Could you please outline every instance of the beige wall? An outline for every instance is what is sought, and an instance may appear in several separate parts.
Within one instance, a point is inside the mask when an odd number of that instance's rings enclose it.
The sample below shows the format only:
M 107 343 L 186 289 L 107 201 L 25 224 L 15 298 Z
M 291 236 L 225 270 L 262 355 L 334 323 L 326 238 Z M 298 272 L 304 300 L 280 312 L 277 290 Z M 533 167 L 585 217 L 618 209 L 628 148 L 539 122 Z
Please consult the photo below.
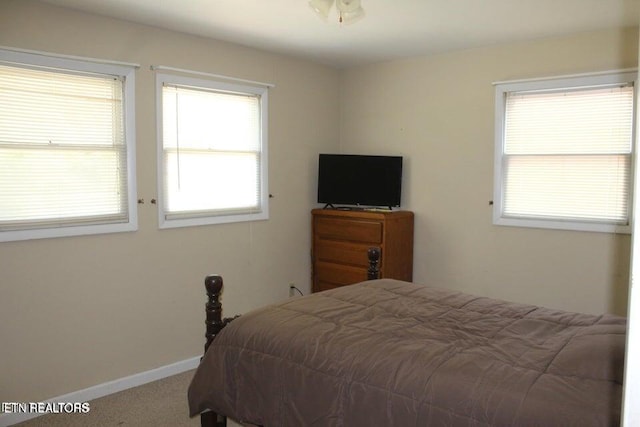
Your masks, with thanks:
M 227 316 L 288 297 L 288 282 L 295 281 L 303 291 L 309 289 L 310 208 L 315 207 L 316 158 L 320 151 L 338 151 L 338 71 L 315 64 L 197 37 L 66 10 L 27 0 L 4 0 L 0 2 L 0 45 L 142 64 L 136 75 L 137 162 L 138 196 L 148 201 L 156 196 L 156 153 L 154 77 L 148 66 L 158 64 L 273 83 L 277 86 L 270 90 L 269 140 L 271 209 L 269 221 L 175 229 L 158 231 L 156 207 L 148 203 L 138 206 L 140 230 L 132 233 L 0 243 L 0 401 L 34 401 L 52 397 L 200 355 L 204 339 L 204 275 L 219 272 L 226 280 L 224 300 Z
M 491 82 L 635 67 L 638 63 L 638 34 L 636 29 L 621 31 L 607 31 L 462 51 L 428 57 L 400 60 L 352 69 L 345 72 L 341 81 L 341 151 L 347 153 L 399 154 L 405 156 L 403 207 L 416 212 L 415 237 L 414 280 L 489 296 L 563 309 L 596 313 L 611 312 L 623 314 L 626 310 L 630 238 L 625 235 L 501 227 L 492 226 L 493 163 L 494 145 L 494 89 Z

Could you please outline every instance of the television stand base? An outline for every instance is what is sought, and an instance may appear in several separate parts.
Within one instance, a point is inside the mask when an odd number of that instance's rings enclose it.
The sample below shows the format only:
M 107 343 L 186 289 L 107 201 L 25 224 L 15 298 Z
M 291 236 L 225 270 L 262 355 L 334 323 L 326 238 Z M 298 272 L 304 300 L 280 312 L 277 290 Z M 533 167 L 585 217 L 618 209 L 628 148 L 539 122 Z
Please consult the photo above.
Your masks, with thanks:
M 335 206 L 331 204 L 326 204 L 322 209 L 336 210 L 345 211 L 359 211 L 382 212 L 389 212 L 393 211 L 393 207 L 380 207 L 372 206 L 368 207 L 358 206 Z

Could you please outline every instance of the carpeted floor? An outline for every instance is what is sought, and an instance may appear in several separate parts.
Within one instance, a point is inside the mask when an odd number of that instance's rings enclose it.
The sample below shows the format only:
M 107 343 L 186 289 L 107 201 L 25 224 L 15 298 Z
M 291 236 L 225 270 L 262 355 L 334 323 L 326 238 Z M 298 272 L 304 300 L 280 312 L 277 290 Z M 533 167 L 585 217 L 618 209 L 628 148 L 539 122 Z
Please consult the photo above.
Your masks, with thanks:
M 200 425 L 199 417 L 188 418 L 187 389 L 194 371 L 187 372 L 100 398 L 90 402 L 90 412 L 86 414 L 51 414 L 42 416 L 16 425 L 23 427 L 75 427 L 146 426 L 194 427 Z M 228 426 L 233 427 L 239 425 L 229 421 Z

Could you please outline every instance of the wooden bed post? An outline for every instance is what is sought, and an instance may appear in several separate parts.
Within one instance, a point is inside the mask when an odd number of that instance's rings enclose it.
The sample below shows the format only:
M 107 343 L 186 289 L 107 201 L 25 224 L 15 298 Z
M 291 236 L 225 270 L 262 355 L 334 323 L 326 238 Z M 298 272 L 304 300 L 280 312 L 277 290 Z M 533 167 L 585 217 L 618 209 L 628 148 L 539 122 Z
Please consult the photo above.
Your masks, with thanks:
M 208 275 L 205 279 L 205 286 L 208 298 L 208 300 L 205 306 L 206 314 L 206 318 L 205 322 L 206 326 L 206 341 L 204 349 L 205 353 L 215 337 L 225 325 L 222 319 L 222 306 L 219 300 L 223 285 L 223 280 L 221 276 L 217 275 Z
M 367 254 L 369 262 L 369 266 L 367 274 L 368 280 L 374 280 L 379 278 L 379 269 L 378 265 L 381 253 L 380 252 L 380 248 L 376 247 L 372 247 L 368 249 Z
M 208 275 L 205 279 L 205 284 L 208 300 L 205 306 L 206 314 L 206 334 L 205 332 L 206 342 L 204 348 L 205 353 L 216 336 L 228 322 L 228 319 L 222 320 L 222 306 L 220 300 L 220 296 L 223 285 L 223 280 L 221 276 L 217 275 Z M 200 414 L 201 427 L 226 427 L 226 417 L 220 416 L 214 412 L 208 411 Z

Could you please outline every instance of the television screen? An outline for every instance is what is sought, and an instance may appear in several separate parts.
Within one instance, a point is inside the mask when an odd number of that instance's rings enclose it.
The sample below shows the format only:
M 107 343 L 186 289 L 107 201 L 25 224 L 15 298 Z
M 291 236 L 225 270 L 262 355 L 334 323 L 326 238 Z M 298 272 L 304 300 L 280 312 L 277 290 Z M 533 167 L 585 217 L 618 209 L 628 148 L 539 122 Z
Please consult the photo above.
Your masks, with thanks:
M 323 203 L 329 205 L 348 205 L 378 207 L 400 207 L 402 179 L 402 156 L 345 155 L 341 154 L 320 154 L 319 158 L 318 189 L 318 203 Z

